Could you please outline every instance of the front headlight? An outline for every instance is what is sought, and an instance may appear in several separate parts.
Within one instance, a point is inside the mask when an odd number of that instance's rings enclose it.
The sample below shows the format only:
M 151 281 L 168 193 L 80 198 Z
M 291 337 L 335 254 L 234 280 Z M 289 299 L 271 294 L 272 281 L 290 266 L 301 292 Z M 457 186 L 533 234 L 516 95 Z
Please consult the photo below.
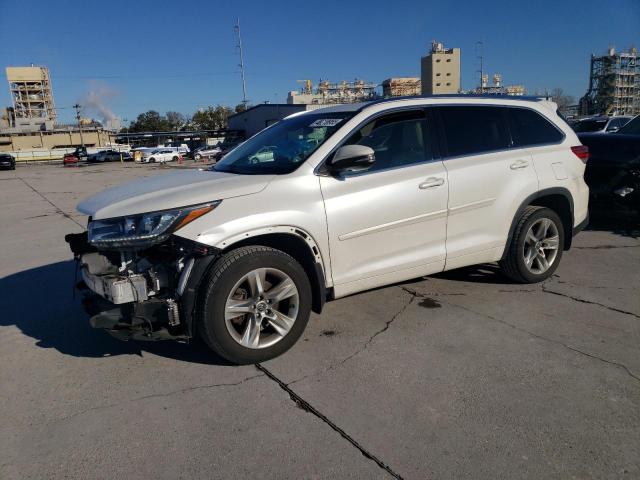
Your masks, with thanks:
M 138 248 L 146 248 L 166 240 L 173 232 L 214 209 L 221 201 L 210 202 L 210 203 L 193 206 L 110 219 L 91 221 L 88 226 L 88 239 L 90 244 L 99 248 L 121 248 L 125 247 Z

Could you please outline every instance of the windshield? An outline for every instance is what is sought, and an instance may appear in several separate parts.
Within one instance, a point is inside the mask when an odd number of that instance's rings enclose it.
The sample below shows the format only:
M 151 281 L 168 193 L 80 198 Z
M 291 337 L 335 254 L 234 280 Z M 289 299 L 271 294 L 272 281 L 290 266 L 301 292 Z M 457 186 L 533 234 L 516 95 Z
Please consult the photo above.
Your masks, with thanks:
M 640 135 L 640 114 L 617 131 L 620 133 L 625 134 Z
M 583 120 L 574 125 L 574 131 L 580 133 L 595 132 L 600 131 L 604 129 L 609 119 L 592 119 L 590 120 Z
M 321 113 L 305 114 L 283 120 L 264 130 L 237 147 L 210 169 L 217 171 L 232 173 L 253 175 L 264 174 L 286 174 L 294 171 L 348 119 L 352 116 L 352 112 L 342 112 L 338 113 Z

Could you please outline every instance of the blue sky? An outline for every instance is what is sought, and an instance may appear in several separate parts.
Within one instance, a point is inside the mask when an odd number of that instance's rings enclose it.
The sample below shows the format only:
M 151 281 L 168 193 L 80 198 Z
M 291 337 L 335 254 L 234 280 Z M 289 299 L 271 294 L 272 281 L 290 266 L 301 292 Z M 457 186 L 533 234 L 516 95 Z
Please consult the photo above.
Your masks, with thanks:
M 0 66 L 15 65 L 41 64 L 50 67 L 56 103 L 62 120 L 71 121 L 73 113 L 70 107 L 94 90 L 118 116 L 132 121 L 141 112 L 152 109 L 162 112 L 173 110 L 188 114 L 209 104 L 238 104 L 242 95 L 233 25 L 239 15 L 244 42 L 248 97 L 251 102 L 286 102 L 287 91 L 300 87 L 296 80 L 326 78 L 333 81 L 358 77 L 377 83 L 391 76 L 408 76 L 420 74 L 420 57 L 425 54 L 432 38 L 462 49 L 462 81 L 464 89 L 476 86 L 478 65 L 475 50 L 477 40 L 484 43 L 485 71 L 502 73 L 505 83 L 524 84 L 531 93 L 559 87 L 577 98 L 586 91 L 590 53 L 603 53 L 610 44 L 622 49 L 634 44 L 640 48 L 640 0 L 583 0 L 491 1 L 391 1 L 345 2 L 326 0 L 322 2 L 241 1 L 163 1 L 159 0 L 53 1 L 30 0 L 27 15 L 23 1 L 0 0 Z M 6 85 L 0 88 L 0 106 L 11 104 Z

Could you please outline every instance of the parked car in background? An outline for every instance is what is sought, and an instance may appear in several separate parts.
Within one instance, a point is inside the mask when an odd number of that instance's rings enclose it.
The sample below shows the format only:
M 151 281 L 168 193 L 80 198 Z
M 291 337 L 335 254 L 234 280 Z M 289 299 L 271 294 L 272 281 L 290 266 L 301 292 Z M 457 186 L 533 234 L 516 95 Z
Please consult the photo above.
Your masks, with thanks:
M 88 161 L 94 163 L 108 162 L 117 161 L 132 161 L 133 159 L 132 155 L 128 152 L 115 150 L 105 150 L 97 153 L 93 155 L 89 156 Z
M 79 164 L 80 160 L 80 158 L 74 153 L 65 153 L 63 156 L 63 165 L 67 166 L 70 165 L 75 165 Z
M 77 209 L 91 219 L 85 233 L 66 235 L 74 255 L 79 261 L 92 326 L 106 329 L 118 338 L 148 340 L 171 339 L 186 340 L 198 334 L 220 356 L 236 363 L 257 363 L 286 352 L 302 336 L 312 310 L 320 314 L 325 301 L 410 279 L 475 264 L 498 262 L 504 274 L 517 283 L 535 283 L 550 278 L 588 218 L 588 188 L 583 178 L 588 152 L 568 125 L 558 116 L 556 103 L 538 99 L 452 96 L 394 99 L 330 107 L 291 116 L 266 129 L 235 148 L 208 170 L 176 171 L 163 176 L 155 175 L 103 191 L 81 202 Z M 256 163 L 266 149 L 271 153 Z
M 583 144 L 589 147 L 590 157 L 586 168 L 585 179 L 590 188 L 592 205 L 606 208 L 612 205 L 632 210 L 640 214 L 640 114 L 616 132 L 609 135 L 603 135 L 595 133 L 581 133 L 577 135 Z
M 16 166 L 16 162 L 14 157 L 12 156 L 13 155 L 0 153 L 0 169 L 8 169 L 15 170 Z
M 219 156 L 222 150 L 219 145 L 214 146 L 206 146 L 197 148 L 194 152 L 194 160 L 209 159 L 215 159 Z
M 609 116 L 603 115 L 601 116 L 597 116 L 581 119 L 573 123 L 572 127 L 576 133 L 611 133 L 616 132 L 633 118 L 632 116 Z
M 173 148 L 161 148 L 148 152 L 144 152 L 140 162 L 147 163 L 163 163 L 173 161 L 178 161 L 180 153 Z

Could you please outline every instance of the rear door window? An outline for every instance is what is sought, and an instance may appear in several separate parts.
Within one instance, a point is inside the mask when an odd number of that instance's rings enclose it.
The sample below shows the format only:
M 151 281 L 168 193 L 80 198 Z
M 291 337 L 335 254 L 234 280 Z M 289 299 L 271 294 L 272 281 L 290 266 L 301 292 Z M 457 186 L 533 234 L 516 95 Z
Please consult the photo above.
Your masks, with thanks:
M 525 108 L 508 108 L 512 124 L 512 133 L 515 147 L 522 147 L 559 143 L 563 140 L 564 134 L 549 121 L 536 111 Z
M 471 155 L 500 150 L 507 149 L 511 146 L 511 139 L 504 110 L 505 108 L 489 106 L 444 106 L 436 108 L 440 114 L 448 156 L 458 156 Z

